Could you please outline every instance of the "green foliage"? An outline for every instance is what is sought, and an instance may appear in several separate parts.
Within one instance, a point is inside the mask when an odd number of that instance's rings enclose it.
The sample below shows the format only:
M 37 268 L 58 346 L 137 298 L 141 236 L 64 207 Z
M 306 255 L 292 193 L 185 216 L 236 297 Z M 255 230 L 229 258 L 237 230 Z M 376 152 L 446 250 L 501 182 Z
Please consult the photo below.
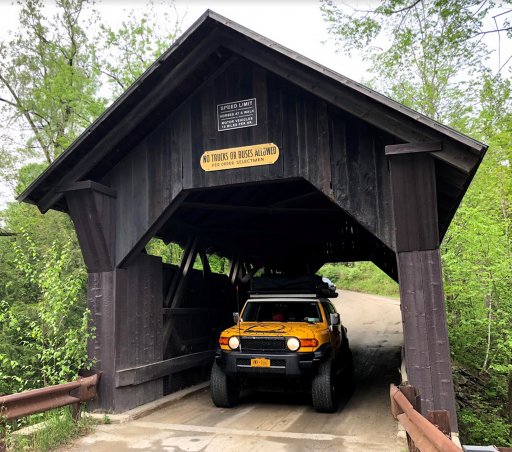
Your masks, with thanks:
M 177 244 L 172 242 L 167 245 L 160 239 L 152 238 L 146 246 L 146 251 L 148 254 L 161 257 L 163 262 L 168 264 L 179 265 L 182 259 L 183 253 L 183 249 Z
M 155 61 L 159 58 L 162 53 L 174 42 L 181 27 L 181 21 L 177 16 L 173 17 L 168 11 L 158 15 L 153 9 L 153 3 L 149 2 L 146 6 L 146 11 L 131 10 L 127 18 L 119 28 L 115 29 L 105 24 L 101 24 L 102 40 L 100 47 L 105 58 L 100 63 L 102 73 L 106 75 L 114 96 L 120 95 Z M 169 12 L 173 7 L 173 3 L 168 2 Z
M 481 0 L 431 0 L 418 2 L 406 0 L 384 0 L 373 10 L 360 10 L 339 6 L 333 0 L 321 0 L 321 10 L 331 36 L 339 45 L 340 52 L 350 53 L 357 50 L 371 65 L 371 70 L 376 76 L 372 83 L 379 89 L 405 105 L 412 107 L 436 119 L 451 123 L 453 119 L 468 118 L 476 104 L 467 102 L 471 89 L 478 78 L 477 74 L 487 54 L 487 50 L 479 37 L 484 19 L 494 4 Z M 456 102 L 462 93 L 466 102 Z
M 459 412 L 459 417 L 460 429 L 463 433 L 462 439 L 465 444 L 499 444 L 501 445 L 510 443 L 509 434 L 510 425 L 504 418 L 499 416 L 494 410 L 490 412 L 485 407 L 482 411 L 463 409 Z
M 399 297 L 399 291 L 398 284 L 394 281 L 371 262 L 354 262 L 356 263 L 334 264 L 325 264 L 317 273 L 322 276 L 328 278 L 336 285 L 338 289 L 342 289 L 393 297 Z
M 11 39 L 0 43 L 0 58 L 2 62 L 0 69 L 0 87 L 7 95 L 1 96 L 0 113 L 4 123 L 9 130 L 12 142 L 2 142 L 2 151 L 7 155 L 14 156 L 14 162 L 29 158 L 42 158 L 50 164 L 105 107 L 105 102 L 97 94 L 99 88 L 95 49 L 86 34 L 86 29 L 91 25 L 92 19 L 86 0 L 57 0 L 57 14 L 51 21 L 44 14 L 44 2 L 40 0 L 27 0 L 20 3 L 19 27 Z
M 218 256 L 214 254 L 210 254 L 207 256 L 211 272 L 218 274 L 228 274 L 229 268 L 229 261 L 227 258 Z
M 65 243 L 61 249 L 54 243 L 47 252 L 40 252 L 26 231 L 14 242 L 14 260 L 15 266 L 22 276 L 23 293 L 31 295 L 25 299 L 25 304 L 17 303 L 15 298 L 0 300 L 0 392 L 8 393 L 74 380 L 78 375 L 78 371 L 88 367 L 86 348 L 87 339 L 91 334 L 88 330 L 88 312 L 85 308 L 85 273 L 83 269 L 72 266 L 70 243 Z

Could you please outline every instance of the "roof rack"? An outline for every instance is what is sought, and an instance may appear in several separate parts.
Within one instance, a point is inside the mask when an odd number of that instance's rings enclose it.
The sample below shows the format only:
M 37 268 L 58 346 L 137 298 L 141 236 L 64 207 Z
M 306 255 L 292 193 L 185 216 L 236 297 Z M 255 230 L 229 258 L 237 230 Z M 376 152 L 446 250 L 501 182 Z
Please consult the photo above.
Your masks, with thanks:
M 331 289 L 327 284 L 323 282 L 321 277 L 316 275 L 310 275 L 295 277 L 291 277 L 279 275 L 270 275 L 272 276 L 253 277 L 250 282 L 250 289 L 249 293 L 251 297 L 260 296 L 268 297 L 270 295 L 277 297 L 295 297 L 316 298 L 320 297 L 327 298 L 336 298 L 337 294 L 335 290 Z
M 273 292 L 263 293 L 255 293 L 249 292 L 250 299 L 273 298 L 295 298 L 314 299 L 324 297 L 326 296 L 319 295 L 315 293 L 286 293 L 282 292 L 278 293 Z

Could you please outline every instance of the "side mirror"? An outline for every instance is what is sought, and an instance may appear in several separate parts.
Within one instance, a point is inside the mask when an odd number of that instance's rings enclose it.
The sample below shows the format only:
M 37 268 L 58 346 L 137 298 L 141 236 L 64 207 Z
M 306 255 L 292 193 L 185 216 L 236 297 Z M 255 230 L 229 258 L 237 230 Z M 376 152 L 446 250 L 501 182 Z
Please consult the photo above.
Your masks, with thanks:
M 238 324 L 240 320 L 240 317 L 238 312 L 234 312 L 233 315 L 233 320 L 235 324 Z
M 335 326 L 340 325 L 340 317 L 339 313 L 331 313 L 330 316 L 330 325 Z

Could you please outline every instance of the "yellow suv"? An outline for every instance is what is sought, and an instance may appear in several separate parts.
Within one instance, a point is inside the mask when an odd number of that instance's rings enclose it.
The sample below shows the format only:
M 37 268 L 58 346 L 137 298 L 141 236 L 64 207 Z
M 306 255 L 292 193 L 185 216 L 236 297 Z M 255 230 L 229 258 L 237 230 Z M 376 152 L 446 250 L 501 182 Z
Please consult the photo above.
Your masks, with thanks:
M 241 388 L 245 386 L 258 386 L 261 381 L 271 382 L 273 388 L 277 379 L 285 382 L 285 387 L 292 387 L 291 382 L 300 382 L 301 386 L 311 391 L 314 408 L 319 412 L 336 412 L 338 396 L 342 384 L 352 382 L 353 364 L 345 327 L 341 324 L 339 315 L 329 299 L 321 297 L 316 293 L 297 294 L 283 293 L 251 294 L 240 315 L 234 313 L 235 325 L 225 330 L 221 333 L 211 376 L 211 395 L 214 404 L 219 407 L 231 407 L 237 404 Z

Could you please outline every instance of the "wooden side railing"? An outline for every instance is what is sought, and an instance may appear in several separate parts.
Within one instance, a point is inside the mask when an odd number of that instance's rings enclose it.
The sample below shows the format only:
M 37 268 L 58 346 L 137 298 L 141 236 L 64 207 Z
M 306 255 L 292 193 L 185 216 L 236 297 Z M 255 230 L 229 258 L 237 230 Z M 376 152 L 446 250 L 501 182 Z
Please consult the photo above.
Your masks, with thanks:
M 397 387 L 392 384 L 390 388 L 391 406 L 391 411 L 394 417 L 400 422 L 407 432 L 409 451 L 414 452 L 418 451 L 423 452 L 460 452 L 463 450 L 453 442 L 450 437 L 450 428 L 449 415 L 448 411 L 442 410 L 429 412 L 428 419 L 422 416 L 414 407 L 418 407 L 419 399 L 414 387 L 410 386 L 405 386 Z

